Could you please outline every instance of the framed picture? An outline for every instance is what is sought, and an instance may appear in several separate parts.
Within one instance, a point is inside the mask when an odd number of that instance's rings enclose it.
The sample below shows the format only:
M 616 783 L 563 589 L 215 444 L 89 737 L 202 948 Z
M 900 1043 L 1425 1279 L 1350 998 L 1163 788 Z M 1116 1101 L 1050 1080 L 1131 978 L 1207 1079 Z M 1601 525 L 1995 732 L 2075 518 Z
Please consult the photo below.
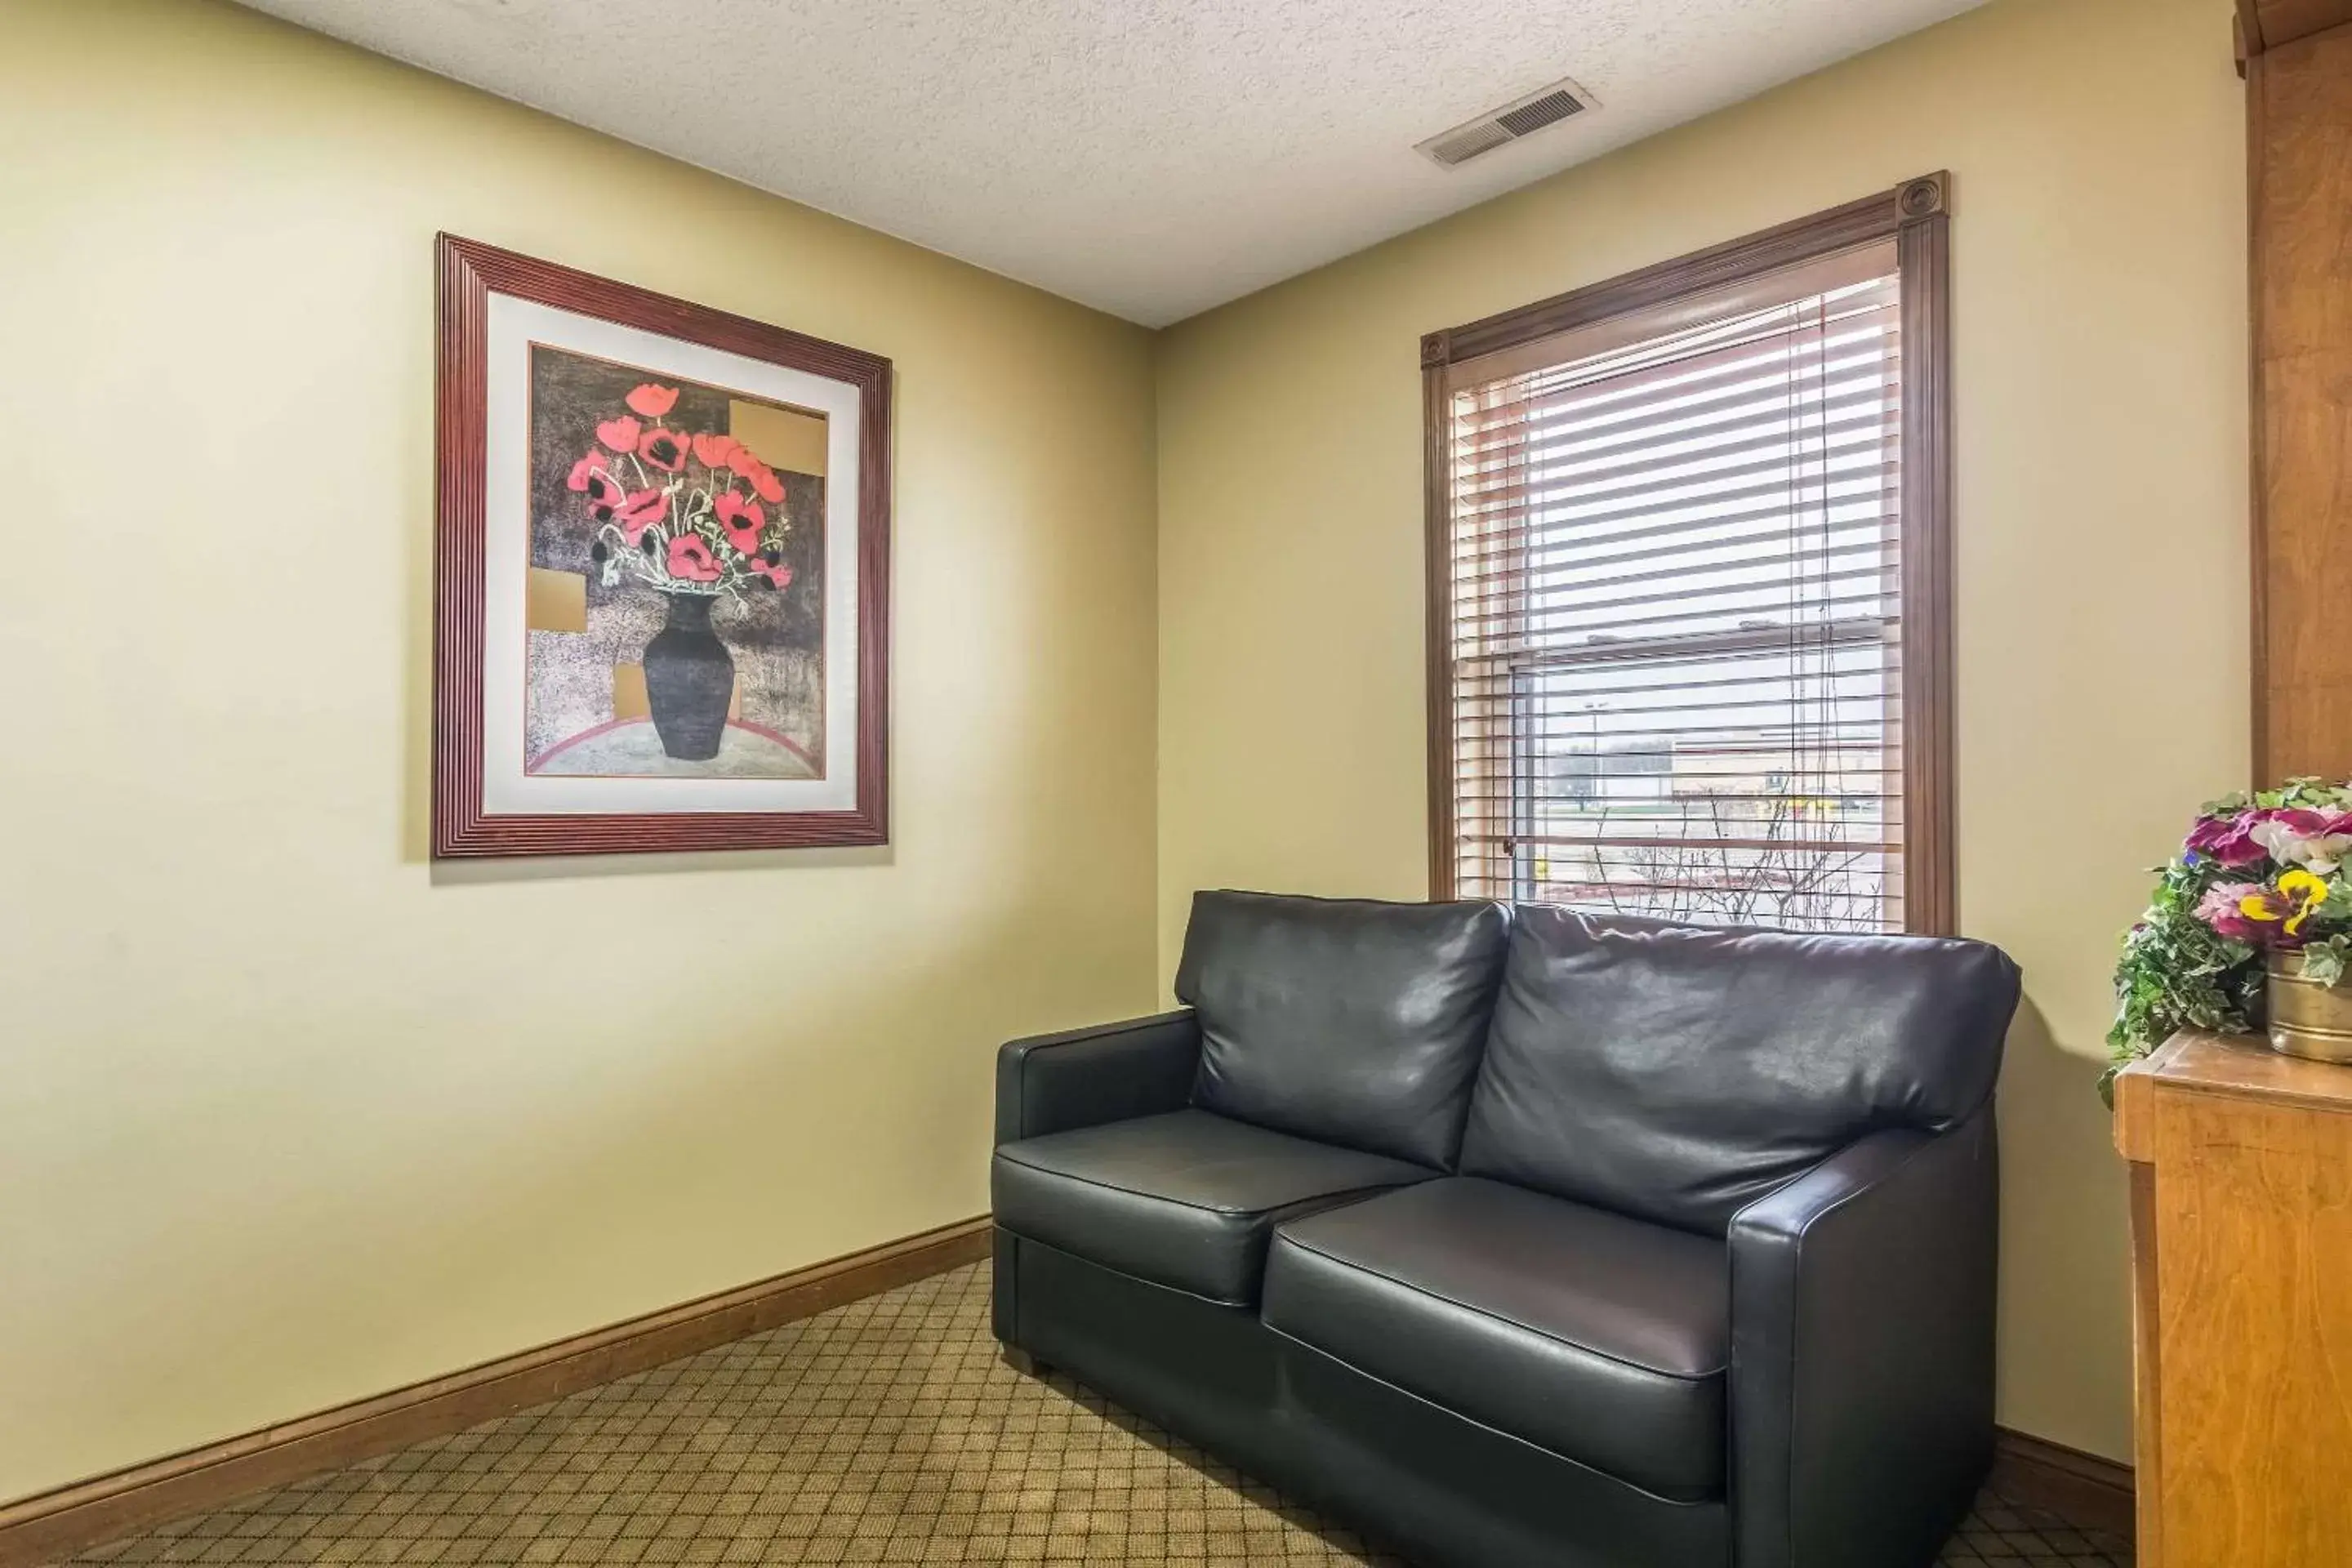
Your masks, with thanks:
M 891 365 L 886 359 L 445 234 L 439 238 L 438 508 L 433 854 L 440 858 L 883 844 L 887 842 Z

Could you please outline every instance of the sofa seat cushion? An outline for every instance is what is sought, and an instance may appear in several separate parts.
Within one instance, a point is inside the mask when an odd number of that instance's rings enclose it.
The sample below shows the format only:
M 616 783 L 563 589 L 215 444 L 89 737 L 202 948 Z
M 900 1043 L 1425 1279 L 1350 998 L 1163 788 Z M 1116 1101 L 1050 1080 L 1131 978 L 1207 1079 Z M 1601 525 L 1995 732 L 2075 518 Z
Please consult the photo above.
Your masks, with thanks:
M 1146 1280 L 1222 1302 L 1255 1305 L 1271 1230 L 1281 1220 L 1431 1177 L 1435 1173 L 1404 1162 L 1313 1142 L 1192 1109 L 1024 1140 L 999 1147 L 991 1171 L 994 1219 L 1008 1231 Z
M 1723 1243 L 1486 1180 L 1446 1178 L 1279 1226 L 1268 1257 L 1262 1316 L 1274 1331 L 1439 1405 L 1663 1497 L 1687 1500 L 1722 1496 L 1726 1471 L 1726 1371 L 1728 1354 L 1728 1265 Z

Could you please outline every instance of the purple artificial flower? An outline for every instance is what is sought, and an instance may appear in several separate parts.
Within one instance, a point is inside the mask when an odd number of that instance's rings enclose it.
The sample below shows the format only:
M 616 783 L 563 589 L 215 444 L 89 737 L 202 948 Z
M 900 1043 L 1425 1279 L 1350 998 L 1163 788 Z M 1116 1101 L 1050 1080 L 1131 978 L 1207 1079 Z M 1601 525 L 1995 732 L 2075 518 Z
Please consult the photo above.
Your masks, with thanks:
M 2267 850 L 2252 835 L 2267 814 L 2257 811 L 2238 813 L 2229 816 L 2208 816 L 2200 818 L 2186 839 L 2187 851 L 2214 859 L 2222 866 L 2234 868 L 2257 864 L 2267 858 Z

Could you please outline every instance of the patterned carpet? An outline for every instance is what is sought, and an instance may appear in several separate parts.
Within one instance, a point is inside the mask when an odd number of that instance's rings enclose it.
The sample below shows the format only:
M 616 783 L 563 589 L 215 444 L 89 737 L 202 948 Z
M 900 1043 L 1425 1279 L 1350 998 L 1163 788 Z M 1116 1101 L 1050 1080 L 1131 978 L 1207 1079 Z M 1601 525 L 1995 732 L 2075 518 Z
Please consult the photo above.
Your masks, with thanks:
M 986 1265 L 958 1270 L 488 1424 L 96 1549 L 73 1561 L 120 1564 L 1176 1563 L 1192 1565 L 1393 1563 L 1358 1539 L 1056 1376 L 1045 1384 L 1003 1366 L 989 1331 Z M 2129 1551 L 1987 1494 L 1943 1563 L 2003 1568 L 2129 1568 Z

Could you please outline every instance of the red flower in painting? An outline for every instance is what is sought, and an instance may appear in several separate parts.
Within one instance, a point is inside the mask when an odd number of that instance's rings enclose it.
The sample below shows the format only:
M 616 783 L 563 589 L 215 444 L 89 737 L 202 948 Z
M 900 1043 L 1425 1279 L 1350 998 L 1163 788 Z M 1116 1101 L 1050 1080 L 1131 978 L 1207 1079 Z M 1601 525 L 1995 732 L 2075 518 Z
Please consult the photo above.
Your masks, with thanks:
M 603 471 L 591 475 L 585 488 L 588 510 L 592 522 L 601 525 L 614 521 L 625 499 L 622 487 Z
M 664 387 L 652 384 L 642 384 L 626 395 L 625 402 L 632 411 L 648 419 L 658 419 L 667 415 L 675 405 L 679 395 L 677 389 Z
M 722 434 L 697 433 L 690 438 L 694 456 L 708 468 L 717 470 L 729 466 L 732 457 L 740 448 L 740 445 L 732 436 Z
M 750 563 L 750 570 L 754 575 L 766 578 L 774 589 L 780 590 L 789 586 L 793 578 L 793 568 L 790 565 L 768 561 L 764 559 L 756 559 Z
M 567 488 L 574 492 L 587 491 L 597 470 L 603 467 L 604 460 L 601 454 L 592 450 L 572 468 L 567 479 Z
M 600 423 L 595 428 L 598 441 L 615 453 L 629 453 L 635 451 L 638 444 L 641 427 L 637 420 L 624 416 L 612 420 Z
M 684 466 L 688 454 L 688 440 L 680 433 L 656 426 L 644 434 L 636 447 L 637 455 L 644 460 L 667 472 L 677 472 Z
M 633 545 L 637 543 L 646 529 L 662 521 L 667 515 L 669 498 L 665 490 L 646 489 L 630 493 L 617 510 L 617 520 L 627 542 Z
M 720 494 L 715 504 L 715 513 L 730 544 L 739 552 L 746 555 L 753 554 L 759 548 L 759 537 L 765 524 L 765 517 L 759 505 L 730 489 Z
M 698 583 L 716 582 L 722 574 L 707 543 L 698 535 L 682 532 L 670 542 L 667 560 L 667 572 L 673 578 Z
M 751 468 L 746 469 L 739 460 L 736 468 L 750 482 L 760 499 L 778 506 L 785 500 L 785 491 L 781 480 L 774 471 L 764 463 L 752 458 Z

